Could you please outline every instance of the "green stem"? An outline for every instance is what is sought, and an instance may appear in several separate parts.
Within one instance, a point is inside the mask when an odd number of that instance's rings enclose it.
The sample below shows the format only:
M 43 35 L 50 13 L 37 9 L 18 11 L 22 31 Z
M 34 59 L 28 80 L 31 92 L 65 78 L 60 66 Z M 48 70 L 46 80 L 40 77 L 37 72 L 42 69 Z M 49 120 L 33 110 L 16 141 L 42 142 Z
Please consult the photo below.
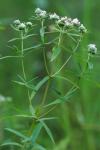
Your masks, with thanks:
M 23 60 L 24 56 L 23 58 L 24 52 L 24 41 L 23 30 L 21 33 L 21 50 L 22 60 L 21 65 L 22 63 L 22 70 L 25 82 L 27 78 L 26 77 L 25 69 L 24 64 L 24 58 Z M 27 93 L 28 91 L 28 96 L 30 104 L 31 106 L 32 104 L 31 103 L 29 91 L 28 89 Z
M 62 38 L 63 33 L 61 29 L 59 36 L 58 47 L 60 46 Z
M 24 41 L 23 30 L 21 33 L 21 54 L 23 57 L 24 53 Z M 25 69 L 24 64 L 24 60 L 22 56 L 22 70 L 25 82 L 27 78 L 26 77 Z M 29 89 L 27 89 L 28 97 L 29 101 L 29 105 L 32 106 L 32 104 L 30 96 Z
M 49 77 L 50 75 L 47 64 L 47 60 L 45 50 L 44 46 L 43 48 L 43 51 L 44 63 L 46 71 L 48 75 Z
M 42 38 L 43 38 L 42 42 L 43 48 L 43 55 L 45 68 L 48 75 L 49 77 L 50 75 L 47 64 L 47 58 L 45 50 L 45 44 L 44 37 L 45 33 L 44 28 L 44 20 L 42 20 L 41 23 L 42 32 L 43 31 L 44 31 L 43 35 L 44 34 Z
M 23 31 L 21 31 L 21 53 L 22 57 L 24 53 L 24 49 L 23 38 Z M 25 81 L 26 79 L 26 77 L 25 70 L 23 56 L 22 59 L 22 70 Z
M 46 87 L 45 88 L 45 89 L 42 101 L 42 105 L 44 105 L 44 103 L 45 103 L 48 92 L 49 87 L 50 83 L 50 79 L 49 79 Z
M 23 35 L 23 31 L 21 31 L 21 53 L 22 57 L 24 54 L 23 50 L 24 52 L 24 44 Z M 22 59 L 21 63 L 23 75 L 25 81 L 26 81 L 26 77 L 25 70 L 23 56 Z M 25 143 L 22 148 L 22 150 L 24 150 L 25 149 L 26 143 Z
M 43 55 L 45 68 L 48 75 L 49 77 L 50 75 L 47 64 L 47 56 L 45 50 L 45 43 L 44 38 L 42 42 L 43 42 Z M 42 106 L 43 106 L 46 100 L 46 99 L 48 92 L 50 81 L 50 80 L 49 78 L 47 85 L 46 85 L 43 97 L 42 102 Z M 42 25 L 42 30 L 44 30 L 44 20 L 42 20 L 41 27 Z M 45 34 L 45 33 L 44 32 L 44 34 Z

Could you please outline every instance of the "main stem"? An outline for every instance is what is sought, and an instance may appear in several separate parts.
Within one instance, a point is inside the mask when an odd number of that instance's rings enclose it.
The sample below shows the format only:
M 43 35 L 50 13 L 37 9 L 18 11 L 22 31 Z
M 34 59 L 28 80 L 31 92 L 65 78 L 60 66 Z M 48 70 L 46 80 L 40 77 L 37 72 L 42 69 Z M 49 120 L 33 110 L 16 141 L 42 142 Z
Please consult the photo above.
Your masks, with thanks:
M 45 50 L 45 43 L 44 38 L 42 42 L 43 46 L 43 51 L 44 65 L 48 76 L 50 76 L 50 75 L 47 64 L 47 58 Z M 50 78 L 45 88 L 44 94 L 42 100 L 42 105 L 44 105 L 44 103 L 45 103 L 48 92 L 50 82 Z M 45 32 L 44 29 L 44 20 L 42 20 L 41 25 L 43 31 Z M 45 33 L 44 32 L 44 34 L 45 34 Z
M 42 105 L 44 105 L 48 92 L 50 81 L 50 80 L 49 78 L 47 85 L 46 85 L 43 97 L 42 101 Z
M 26 80 L 26 76 L 25 72 L 24 61 L 23 59 L 24 49 L 23 36 L 23 31 L 21 31 L 21 49 L 22 61 L 22 70 L 24 79 Z
M 23 60 L 24 56 L 23 58 L 24 52 L 24 38 L 23 31 L 21 31 L 21 50 L 22 60 L 21 65 L 22 63 L 22 69 L 24 80 L 26 81 L 27 78 L 26 77 L 25 69 L 24 64 L 24 58 Z M 29 88 L 27 91 L 30 105 L 32 106 L 29 92 Z

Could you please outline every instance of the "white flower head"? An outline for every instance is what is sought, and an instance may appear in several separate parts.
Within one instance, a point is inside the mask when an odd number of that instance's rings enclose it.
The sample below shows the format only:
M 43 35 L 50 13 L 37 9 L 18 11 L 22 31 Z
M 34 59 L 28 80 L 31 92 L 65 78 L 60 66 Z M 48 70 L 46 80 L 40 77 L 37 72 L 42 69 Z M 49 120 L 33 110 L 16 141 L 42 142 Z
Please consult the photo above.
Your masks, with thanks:
M 35 11 L 35 12 L 37 16 L 42 18 L 46 18 L 47 14 L 47 12 L 43 10 L 42 10 L 39 8 L 38 7 Z
M 72 23 L 77 26 L 80 26 L 80 21 L 76 18 L 72 20 Z
M 61 25 L 65 26 L 69 28 L 73 26 L 72 19 L 71 18 L 67 18 L 67 16 L 63 17 L 62 17 L 56 22 L 60 25 Z
M 65 22 L 65 20 L 66 22 L 68 18 L 67 17 L 67 16 L 63 17 L 61 17 L 61 21 Z
M 97 49 L 95 44 L 89 44 L 88 47 L 88 52 L 92 54 L 96 54 L 97 53 Z
M 37 14 L 39 14 L 43 11 L 39 8 L 36 8 L 35 13 Z
M 26 27 L 27 26 L 23 23 L 22 23 L 18 25 L 18 29 L 20 30 L 24 30 Z
M 70 27 L 74 26 L 73 25 L 71 22 L 67 21 L 65 21 L 65 26 Z
M 87 31 L 86 27 L 82 24 L 79 26 L 79 31 L 83 33 L 86 33 Z
M 55 19 L 59 20 L 61 18 L 55 13 L 53 14 L 51 14 L 49 15 L 50 19 Z
M 19 25 L 21 23 L 20 20 L 15 20 L 14 23 L 15 25 Z
M 73 27 L 72 19 L 70 18 L 68 18 L 65 22 L 65 26 L 68 27 Z
M 45 18 L 46 18 L 47 14 L 46 11 L 42 11 L 39 15 L 40 17 Z
M 30 22 L 26 22 L 26 24 L 28 27 L 32 27 L 32 23 Z

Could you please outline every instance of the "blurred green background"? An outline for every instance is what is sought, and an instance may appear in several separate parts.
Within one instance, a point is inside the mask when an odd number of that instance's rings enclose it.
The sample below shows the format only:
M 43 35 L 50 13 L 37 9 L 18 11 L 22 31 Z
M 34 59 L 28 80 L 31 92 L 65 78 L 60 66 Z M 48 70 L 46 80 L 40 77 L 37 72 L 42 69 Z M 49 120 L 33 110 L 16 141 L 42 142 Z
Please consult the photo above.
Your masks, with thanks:
M 27 21 L 33 14 L 35 8 L 39 7 L 43 9 L 51 12 L 55 12 L 62 16 L 66 15 L 75 18 L 79 18 L 81 22 L 83 22 L 89 31 L 88 37 L 85 39 L 83 44 L 85 45 L 89 43 L 96 43 L 98 50 L 98 56 L 93 59 L 94 68 L 91 72 L 90 81 L 83 79 L 80 84 L 81 88 L 80 95 L 75 97 L 71 104 L 66 104 L 66 106 L 62 106 L 56 111 L 56 115 L 60 116 L 60 120 L 51 122 L 50 125 L 53 131 L 54 136 L 56 140 L 57 146 L 54 146 L 54 150 L 100 150 L 100 94 L 99 90 L 100 86 L 100 63 L 99 65 L 100 59 L 99 55 L 100 41 L 100 1 L 98 0 L 54 0 L 0 0 L 0 56 L 11 55 L 15 53 L 9 49 L 8 44 L 8 40 L 12 38 L 15 34 L 10 27 L 13 20 L 18 19 Z M 16 79 L 16 75 L 20 69 L 18 61 L 15 59 L 9 59 L 5 60 L 0 60 L 0 94 L 6 96 L 12 97 L 14 106 L 24 108 L 28 105 L 24 101 L 26 96 L 23 95 L 24 89 L 17 86 L 13 83 L 11 81 Z M 30 79 L 34 75 L 40 74 L 42 76 L 43 72 L 42 71 L 42 63 L 41 54 L 37 52 L 31 54 L 31 56 L 27 60 L 26 66 L 28 74 L 27 75 Z M 7 135 L 3 130 L 4 126 L 9 126 L 16 127 L 16 119 L 10 120 L 11 119 L 0 120 L 0 140 L 5 139 Z M 40 141 L 50 150 L 51 150 L 51 144 L 49 140 L 44 134 Z M 8 109 L 11 109 L 11 105 L 4 106 L 4 110 L 0 103 L 0 117 L 8 113 Z M 83 125 L 80 124 L 83 123 Z M 61 108 L 61 113 L 60 111 Z

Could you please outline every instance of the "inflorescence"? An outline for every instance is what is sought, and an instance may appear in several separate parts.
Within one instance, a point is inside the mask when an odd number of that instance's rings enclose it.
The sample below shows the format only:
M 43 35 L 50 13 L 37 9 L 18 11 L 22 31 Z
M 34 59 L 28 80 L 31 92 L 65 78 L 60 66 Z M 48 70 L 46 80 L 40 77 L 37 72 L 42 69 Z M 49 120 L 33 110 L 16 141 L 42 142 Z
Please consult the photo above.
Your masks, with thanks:
M 41 19 L 47 18 L 54 21 L 55 24 L 61 27 L 61 26 L 68 29 L 76 27 L 78 28 L 78 32 L 83 34 L 86 33 L 87 33 L 87 28 L 82 24 L 81 23 L 78 18 L 74 18 L 74 19 L 67 17 L 68 16 L 60 17 L 58 14 L 54 13 L 47 13 L 46 11 L 42 10 L 39 8 L 38 7 L 35 11 L 36 16 L 40 18 Z M 88 47 L 88 53 L 93 55 L 97 53 L 97 49 L 95 44 L 89 44 Z
M 80 21 L 76 18 L 73 19 L 66 16 L 65 17 L 61 17 L 55 13 L 47 13 L 46 11 L 42 10 L 39 8 L 38 7 L 35 11 L 36 16 L 42 19 L 47 18 L 54 21 L 57 25 L 62 26 L 69 28 L 78 27 L 78 31 L 82 33 L 86 33 L 87 31 L 86 27 L 82 24 L 81 25 Z
M 75 18 L 73 19 L 66 16 L 62 17 L 55 13 L 48 13 L 44 10 L 39 9 L 41 8 L 36 8 L 35 11 L 36 18 L 43 20 L 47 18 L 48 19 L 54 21 L 54 24 L 60 27 L 62 27 L 66 30 L 67 29 L 72 29 L 77 32 L 82 34 L 87 33 L 87 28 L 80 22 L 78 18 Z M 16 29 L 19 31 L 26 31 L 33 26 L 32 22 L 21 22 L 20 20 L 16 20 L 12 23 L 14 23 L 15 30 Z M 89 44 L 88 47 L 88 53 L 93 55 L 97 53 L 97 49 L 95 44 Z
M 18 30 L 25 30 L 31 27 L 32 27 L 32 23 L 30 22 L 24 22 L 26 23 L 19 21 L 21 20 L 15 20 L 13 23 L 15 28 Z
M 89 53 L 94 55 L 95 54 L 97 53 L 97 49 L 95 44 L 89 44 L 88 47 L 88 51 Z

